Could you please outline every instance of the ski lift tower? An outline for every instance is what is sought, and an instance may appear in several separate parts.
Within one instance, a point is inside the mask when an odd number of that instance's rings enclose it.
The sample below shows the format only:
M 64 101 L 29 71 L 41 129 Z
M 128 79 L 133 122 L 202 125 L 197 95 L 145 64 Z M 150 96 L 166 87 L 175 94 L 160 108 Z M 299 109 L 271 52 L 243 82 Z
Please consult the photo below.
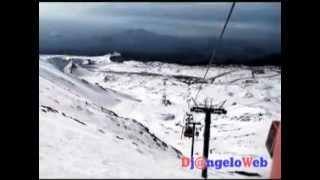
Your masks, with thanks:
M 208 158 L 209 147 L 210 133 L 211 115 L 212 114 L 225 114 L 228 112 L 223 108 L 221 107 L 217 108 L 213 108 L 211 105 L 208 107 L 205 102 L 205 105 L 201 107 L 202 106 L 198 106 L 192 107 L 190 111 L 192 112 L 201 113 L 205 113 L 205 121 L 204 138 L 203 155 L 206 161 Z M 205 167 L 202 171 L 202 176 L 203 178 L 207 178 L 207 166 L 205 166 Z
M 164 79 L 163 82 L 163 86 L 164 86 L 163 90 L 162 103 L 163 104 L 166 106 L 171 104 L 171 102 L 167 99 L 166 90 L 166 81 L 169 79 Z

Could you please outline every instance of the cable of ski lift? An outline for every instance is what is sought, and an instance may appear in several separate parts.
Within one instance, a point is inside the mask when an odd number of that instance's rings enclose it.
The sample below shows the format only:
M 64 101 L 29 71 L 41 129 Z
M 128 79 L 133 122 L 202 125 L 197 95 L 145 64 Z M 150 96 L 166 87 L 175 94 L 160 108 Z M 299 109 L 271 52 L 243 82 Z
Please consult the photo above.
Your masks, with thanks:
M 235 6 L 235 2 L 232 3 L 232 4 L 229 12 L 225 23 L 219 36 L 218 42 L 216 48 L 213 49 L 212 54 L 210 58 L 209 63 L 208 63 L 206 71 L 203 77 L 204 81 L 209 71 L 210 67 L 216 56 L 217 51 L 221 44 L 223 36 L 225 32 L 227 25 L 228 24 L 232 13 Z M 200 92 L 202 88 L 202 84 L 201 83 L 194 99 L 194 101 L 195 103 L 197 99 Z
M 235 2 L 233 2 L 229 12 L 225 23 L 219 36 L 218 42 L 216 48 L 213 49 L 212 54 L 208 63 L 206 71 L 203 77 L 204 81 L 209 71 L 209 69 L 211 65 L 214 60 L 218 49 L 221 44 L 222 40 L 224 34 L 228 23 L 230 19 L 232 13 L 235 6 Z M 191 127 L 189 125 L 191 122 L 189 118 L 187 111 L 185 115 L 184 116 L 183 121 L 184 123 L 187 119 L 188 120 L 185 124 L 185 128 L 182 129 L 182 134 L 183 132 L 185 137 L 189 137 Z M 198 105 L 196 101 L 200 92 L 202 88 L 202 84 L 201 83 L 198 91 L 196 94 L 195 98 L 190 97 L 197 108 L 198 106 Z M 221 103 L 220 107 L 222 107 L 226 101 L 225 99 L 225 101 Z M 192 121 L 193 121 L 193 117 L 192 117 Z M 187 115 L 187 117 L 185 116 Z M 184 133 L 183 131 L 184 129 Z M 188 105 L 189 107 L 189 104 Z M 192 116 L 192 113 L 191 115 Z M 186 117 L 186 120 L 185 118 Z

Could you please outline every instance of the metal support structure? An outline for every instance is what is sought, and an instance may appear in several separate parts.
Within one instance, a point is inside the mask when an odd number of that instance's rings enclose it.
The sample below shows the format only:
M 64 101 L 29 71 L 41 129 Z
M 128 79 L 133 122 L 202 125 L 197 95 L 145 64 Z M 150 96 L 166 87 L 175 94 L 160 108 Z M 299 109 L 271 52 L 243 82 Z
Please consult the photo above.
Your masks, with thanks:
M 191 122 L 193 123 L 189 123 L 193 125 L 193 132 L 192 139 L 191 154 L 191 159 L 193 159 L 194 144 L 195 129 L 196 124 L 197 125 L 201 125 L 201 123 L 199 122 Z
M 225 114 L 228 112 L 224 109 L 222 108 L 215 108 L 209 107 L 203 106 L 205 107 L 193 107 L 191 108 L 191 112 L 204 113 L 205 113 L 205 123 L 204 136 L 203 155 L 205 162 L 208 158 L 209 147 L 210 133 L 211 115 L 212 114 Z M 202 176 L 203 178 L 207 178 L 207 166 L 205 166 L 205 167 L 202 171 Z

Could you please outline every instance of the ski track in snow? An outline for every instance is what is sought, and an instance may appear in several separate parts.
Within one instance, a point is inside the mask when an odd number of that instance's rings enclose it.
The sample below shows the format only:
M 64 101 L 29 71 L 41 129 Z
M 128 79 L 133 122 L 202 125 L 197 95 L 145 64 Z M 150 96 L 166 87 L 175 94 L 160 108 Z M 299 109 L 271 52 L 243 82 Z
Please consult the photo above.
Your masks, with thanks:
M 39 108 L 39 141 L 39 172 L 40 178 L 166 178 L 200 178 L 201 171 L 181 167 L 180 152 L 189 157 L 191 144 L 191 140 L 187 138 L 181 138 L 181 127 L 177 124 L 183 124 L 183 117 L 188 108 L 187 99 L 194 96 L 200 84 L 187 85 L 186 80 L 193 78 L 195 82 L 200 80 L 192 77 L 202 77 L 206 67 L 194 66 L 194 67 L 156 62 L 148 62 L 126 61 L 122 63 L 110 62 L 110 55 L 92 57 L 59 55 L 39 55 L 39 93 L 40 97 Z M 265 73 L 256 75 L 253 81 L 249 67 L 229 66 L 225 67 L 212 67 L 207 75 L 208 79 L 216 77 L 213 82 L 203 84 L 197 101 L 202 103 L 205 97 L 211 97 L 215 105 L 227 99 L 224 106 L 229 113 L 221 116 L 212 115 L 209 159 L 240 158 L 244 156 L 263 157 L 268 160 L 268 168 L 236 168 L 208 169 L 208 178 L 251 178 L 232 171 L 245 171 L 258 173 L 263 178 L 268 178 L 272 161 L 264 145 L 272 120 L 281 120 L 281 74 L 277 73 L 280 68 L 269 66 L 263 67 Z M 203 142 L 203 127 L 199 137 L 195 137 L 195 156 L 202 154 Z M 167 106 L 160 104 L 164 90 L 173 105 Z M 203 123 L 204 114 L 194 114 L 195 120 Z M 162 83 L 167 78 L 166 87 Z M 89 64 L 88 58 L 94 64 Z

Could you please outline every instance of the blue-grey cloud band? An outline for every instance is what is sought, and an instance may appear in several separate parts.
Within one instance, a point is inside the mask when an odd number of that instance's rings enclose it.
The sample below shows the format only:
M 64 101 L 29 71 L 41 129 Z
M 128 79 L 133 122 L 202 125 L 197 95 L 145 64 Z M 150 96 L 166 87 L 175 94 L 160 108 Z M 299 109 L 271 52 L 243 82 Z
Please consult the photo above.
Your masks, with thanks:
M 63 42 L 64 46 L 71 44 L 63 51 L 71 50 L 76 43 L 73 36 L 80 36 L 91 47 L 106 46 L 100 41 L 114 39 L 111 43 L 122 40 L 121 36 L 129 30 L 137 30 L 135 35 L 145 31 L 155 35 L 155 40 L 171 37 L 173 43 L 164 43 L 163 47 L 172 45 L 171 49 L 179 49 L 183 48 L 197 50 L 197 47 L 192 47 L 192 43 L 195 46 L 203 45 L 202 50 L 208 50 L 213 48 L 214 41 L 222 27 L 231 4 L 232 3 L 103 3 L 39 3 L 40 35 L 40 51 L 50 52 L 54 50 L 58 52 L 64 50 L 60 47 L 59 51 L 54 47 Z M 224 37 L 226 46 L 230 45 L 229 49 L 235 52 L 235 46 L 239 46 L 237 51 L 246 49 L 246 54 L 249 48 L 253 48 L 248 52 L 257 50 L 263 52 L 262 54 L 280 53 L 281 25 L 281 3 L 237 3 Z M 131 51 L 139 51 L 130 49 L 129 45 L 123 42 L 122 50 Z M 107 50 L 117 48 L 121 43 L 117 42 L 119 45 L 102 47 L 99 48 Z M 188 47 L 178 44 L 190 42 Z M 139 41 L 138 37 L 131 38 Z M 206 54 L 203 51 L 199 54 Z M 153 48 L 160 48 L 156 46 Z M 138 43 L 132 43 L 142 45 Z

